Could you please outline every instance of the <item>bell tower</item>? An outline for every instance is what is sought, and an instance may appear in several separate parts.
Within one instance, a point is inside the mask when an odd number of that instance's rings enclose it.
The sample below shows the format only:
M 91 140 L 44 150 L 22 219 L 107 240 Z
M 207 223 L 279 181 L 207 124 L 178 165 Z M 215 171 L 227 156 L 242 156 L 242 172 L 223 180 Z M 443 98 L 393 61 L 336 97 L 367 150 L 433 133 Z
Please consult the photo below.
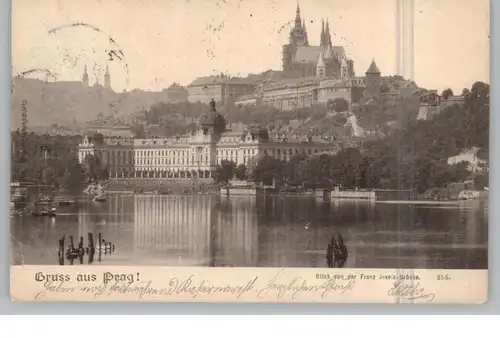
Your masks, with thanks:
M 85 87 L 88 87 L 89 85 L 89 76 L 87 70 L 87 65 L 85 65 L 84 70 L 84 72 L 82 78 L 82 82 Z
M 109 68 L 107 65 L 106 68 L 104 76 L 104 87 L 108 89 L 111 89 L 110 77 Z

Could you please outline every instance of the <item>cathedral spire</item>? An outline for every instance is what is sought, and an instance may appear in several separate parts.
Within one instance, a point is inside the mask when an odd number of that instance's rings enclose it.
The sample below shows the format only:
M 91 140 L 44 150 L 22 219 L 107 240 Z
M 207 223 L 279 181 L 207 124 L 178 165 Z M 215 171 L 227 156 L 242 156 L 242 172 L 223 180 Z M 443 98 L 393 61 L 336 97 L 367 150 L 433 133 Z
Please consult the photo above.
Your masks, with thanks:
M 82 77 L 82 81 L 84 85 L 88 87 L 89 83 L 89 78 L 87 69 L 87 65 L 85 64 L 84 68 L 84 72 Z
M 297 5 L 295 21 L 295 27 L 296 29 L 300 29 L 301 27 L 301 23 L 300 8 L 298 3 Z
M 306 45 L 310 44 L 308 42 L 308 37 L 306 28 L 305 19 L 304 17 L 303 21 L 302 26 L 305 39 L 305 45 Z
M 329 24 L 328 18 L 326 21 L 325 34 L 325 42 L 327 45 L 331 45 L 331 38 Z
M 324 46 L 325 44 L 325 28 L 324 19 L 322 19 L 322 24 L 320 40 L 320 46 Z
M 107 64 L 106 67 L 104 77 L 104 87 L 110 89 L 111 87 L 110 81 L 110 77 L 109 68 Z

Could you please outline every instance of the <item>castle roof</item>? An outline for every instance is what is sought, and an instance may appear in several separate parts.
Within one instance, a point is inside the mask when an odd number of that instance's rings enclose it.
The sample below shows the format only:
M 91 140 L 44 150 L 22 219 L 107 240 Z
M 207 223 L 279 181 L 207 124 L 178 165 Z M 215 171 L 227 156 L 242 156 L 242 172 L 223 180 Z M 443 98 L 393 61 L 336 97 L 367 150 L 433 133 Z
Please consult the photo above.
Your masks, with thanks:
M 326 50 L 324 56 L 326 59 L 331 59 L 333 58 L 333 54 L 332 47 L 329 45 L 328 45 Z
M 380 71 L 377 66 L 373 58 L 372 61 L 367 71 L 365 72 L 368 74 L 380 74 Z
M 217 76 L 200 77 L 196 79 L 187 86 L 191 87 L 196 86 L 212 85 L 223 84 L 246 85 L 251 85 L 255 83 L 255 79 L 251 77 L 246 78 L 222 76 L 219 75 Z
M 284 88 L 290 88 L 303 87 L 307 86 L 316 85 L 320 83 L 321 77 L 317 76 L 309 76 L 311 77 L 292 78 L 274 82 L 270 83 L 264 87 L 264 91 L 268 91 L 273 90 Z
M 321 46 L 298 46 L 294 58 L 294 62 L 308 63 L 312 63 L 316 64 L 318 60 L 319 54 L 323 51 Z M 346 56 L 344 48 L 341 46 L 331 46 L 334 57 L 341 58 Z
M 322 53 L 319 53 L 319 55 L 317 63 L 317 67 L 325 67 L 325 63 L 324 62 Z

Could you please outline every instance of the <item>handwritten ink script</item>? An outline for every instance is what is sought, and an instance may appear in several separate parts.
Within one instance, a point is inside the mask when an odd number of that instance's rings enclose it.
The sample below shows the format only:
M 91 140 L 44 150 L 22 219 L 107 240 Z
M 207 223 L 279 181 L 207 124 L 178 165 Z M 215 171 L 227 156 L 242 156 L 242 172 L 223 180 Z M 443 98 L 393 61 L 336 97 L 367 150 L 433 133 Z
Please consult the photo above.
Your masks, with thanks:
M 90 294 L 93 300 L 116 295 L 134 295 L 140 300 L 153 297 L 170 296 L 186 296 L 195 299 L 202 295 L 206 297 L 223 294 L 239 299 L 245 295 L 251 295 L 251 298 L 268 299 L 281 299 L 288 298 L 295 299 L 300 295 L 308 295 L 317 296 L 323 299 L 334 293 L 341 295 L 353 290 L 355 286 L 355 275 L 348 276 L 336 275 L 328 279 L 318 281 L 314 276 L 310 279 L 300 276 L 284 276 L 284 270 L 280 270 L 271 279 L 254 276 L 242 282 L 232 283 L 216 283 L 191 275 L 186 278 L 172 277 L 162 281 L 139 280 L 139 273 L 131 274 L 115 274 L 107 272 L 103 273 L 100 280 L 96 274 L 78 274 L 75 278 L 67 274 L 44 274 L 40 272 L 35 275 L 35 280 L 41 283 L 42 289 L 35 296 L 35 300 L 41 300 L 55 293 L 79 293 Z M 75 285 L 74 280 L 81 283 Z
M 294 300 L 300 293 L 320 293 L 322 298 L 326 298 L 330 293 L 339 291 L 342 294 L 353 289 L 355 285 L 355 280 L 350 278 L 347 282 L 343 278 L 339 278 L 338 274 L 326 279 L 323 283 L 317 284 L 312 283 L 307 279 L 299 276 L 291 278 L 287 278 L 287 280 L 281 280 L 281 277 L 284 270 L 280 270 L 273 279 L 266 283 L 265 287 L 259 290 L 257 295 L 260 299 L 270 294 L 275 294 L 278 299 L 285 297 L 289 293 Z
M 473 270 L 457 270 L 411 269 L 407 270 L 395 269 L 291 268 L 214 268 L 192 267 L 157 267 L 97 266 L 60 267 L 48 266 L 21 266 L 11 267 L 11 298 L 15 301 L 87 301 L 110 302 L 130 301 L 155 302 L 285 302 L 358 303 L 362 302 L 391 303 L 397 302 L 410 303 L 457 303 L 457 294 L 463 303 L 481 303 L 487 301 L 487 271 Z
M 399 280 L 393 283 L 395 284 L 389 289 L 388 294 L 390 296 L 395 296 L 403 298 L 401 299 L 412 300 L 422 299 L 428 302 L 432 302 L 435 297 L 435 293 L 426 293 L 425 288 L 421 286 L 419 281 L 414 284 L 409 283 L 403 280 Z

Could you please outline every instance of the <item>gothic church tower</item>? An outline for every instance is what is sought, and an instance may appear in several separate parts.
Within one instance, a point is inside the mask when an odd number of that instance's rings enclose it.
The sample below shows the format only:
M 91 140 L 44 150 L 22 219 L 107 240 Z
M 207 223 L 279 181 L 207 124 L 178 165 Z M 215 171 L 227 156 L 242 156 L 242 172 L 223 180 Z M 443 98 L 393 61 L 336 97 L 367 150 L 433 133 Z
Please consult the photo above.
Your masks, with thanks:
M 82 78 L 82 82 L 85 87 L 88 87 L 89 85 L 89 76 L 87 70 L 87 65 L 85 65 L 84 70 L 84 72 Z
M 110 77 L 109 68 L 107 65 L 106 68 L 104 76 L 104 87 L 108 89 L 111 89 Z

